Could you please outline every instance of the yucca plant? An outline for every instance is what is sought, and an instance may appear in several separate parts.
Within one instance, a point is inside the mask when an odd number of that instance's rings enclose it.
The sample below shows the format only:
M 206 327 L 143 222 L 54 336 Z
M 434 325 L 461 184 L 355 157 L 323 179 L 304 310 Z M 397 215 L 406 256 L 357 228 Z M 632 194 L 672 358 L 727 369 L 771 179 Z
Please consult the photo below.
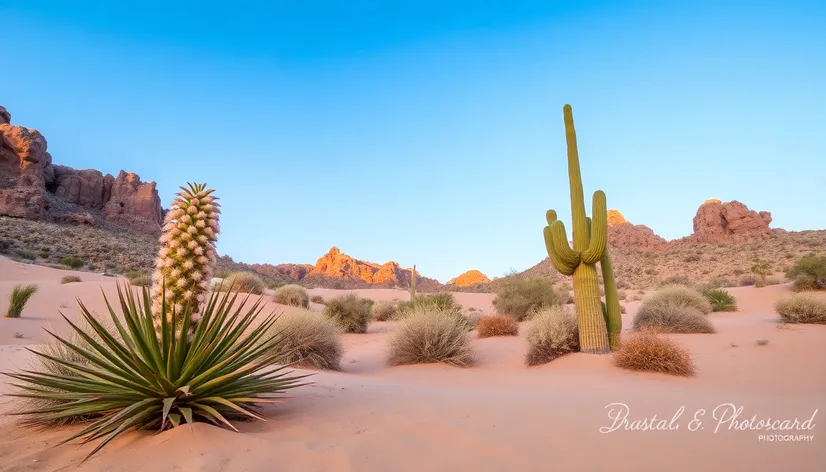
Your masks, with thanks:
M 279 402 L 272 395 L 302 385 L 300 376 L 285 371 L 282 338 L 278 332 L 269 332 L 277 317 L 273 313 L 253 326 L 263 308 L 262 297 L 246 310 L 247 296 L 238 308 L 233 308 L 238 293 L 213 293 L 201 311 L 200 321 L 189 337 L 191 306 L 187 304 L 181 317 L 182 329 L 176 329 L 172 323 L 162 323 L 160 333 L 155 330 L 149 288 L 142 288 L 142 297 L 126 286 L 118 286 L 120 315 L 106 302 L 113 326 L 105 326 L 79 301 L 80 311 L 88 327 L 84 329 L 61 314 L 83 343 L 72 342 L 47 330 L 64 348 L 72 352 L 72 356 L 58 356 L 32 350 L 41 360 L 63 368 L 28 370 L 4 374 L 16 380 L 16 390 L 8 395 L 21 398 L 28 407 L 12 414 L 21 416 L 24 424 L 42 426 L 78 419 L 91 423 L 59 444 L 80 439 L 82 444 L 103 439 L 84 460 L 89 458 L 122 432 L 135 428 L 162 430 L 201 419 L 236 430 L 229 420 L 250 418 L 263 419 L 257 411 L 262 404 Z M 162 319 L 175 319 L 175 307 L 162 302 L 161 308 Z

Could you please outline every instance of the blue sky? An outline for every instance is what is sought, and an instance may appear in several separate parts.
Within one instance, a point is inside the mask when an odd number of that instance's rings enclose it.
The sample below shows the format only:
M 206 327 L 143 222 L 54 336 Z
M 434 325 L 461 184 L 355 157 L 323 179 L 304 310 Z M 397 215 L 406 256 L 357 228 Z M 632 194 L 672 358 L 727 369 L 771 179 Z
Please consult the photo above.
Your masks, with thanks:
M 333 245 L 354 257 L 379 262 L 394 260 L 443 281 L 473 267 L 493 277 L 528 268 L 546 256 L 541 234 L 546 209 L 555 207 L 566 221 L 570 213 L 561 107 L 568 102 L 574 107 L 586 193 L 605 189 L 609 206 L 669 239 L 689 235 L 696 209 L 706 198 L 738 199 L 754 209 L 772 211 L 775 226 L 794 230 L 826 228 L 826 6 L 821 2 L 631 2 L 479 1 L 135 2 L 0 1 L 0 41 L 6 52 L 0 83 L 0 103 L 10 110 L 14 123 L 42 130 L 56 163 L 115 174 L 122 168 L 157 182 L 165 205 L 186 181 L 203 181 L 216 189 L 224 210 L 218 251 L 243 262 L 312 263 Z

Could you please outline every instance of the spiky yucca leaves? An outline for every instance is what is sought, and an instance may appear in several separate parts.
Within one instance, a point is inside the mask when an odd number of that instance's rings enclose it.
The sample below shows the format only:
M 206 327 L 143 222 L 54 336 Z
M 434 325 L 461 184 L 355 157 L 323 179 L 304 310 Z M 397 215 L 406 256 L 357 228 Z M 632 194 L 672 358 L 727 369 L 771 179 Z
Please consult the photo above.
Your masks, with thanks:
M 214 191 L 203 184 L 188 184 L 188 188 L 182 187 L 165 218 L 163 233 L 160 238 L 161 246 L 156 263 L 156 270 L 153 276 L 152 300 L 152 311 L 155 316 L 155 328 L 160 333 L 161 307 L 164 297 L 167 304 L 175 307 L 174 311 L 180 315 L 187 304 L 191 305 L 191 328 L 197 326 L 211 278 L 216 257 L 215 245 L 219 231 L 219 221 L 220 205 L 216 202 L 217 198 L 211 195 Z M 180 326 L 181 320 L 175 319 L 176 326 Z
M 129 287 L 118 287 L 120 315 L 106 301 L 114 329 L 103 326 L 80 301 L 80 312 L 89 327 L 84 328 L 62 316 L 84 342 L 76 344 L 47 330 L 55 339 L 72 352 L 73 356 L 56 356 L 54 351 L 30 351 L 55 365 L 64 367 L 64 371 L 48 368 L 4 373 L 15 380 L 16 390 L 8 395 L 28 400 L 32 407 L 12 414 L 21 416 L 23 424 L 45 426 L 76 418 L 90 422 L 85 428 L 60 443 L 81 439 L 82 444 L 99 439 L 103 440 L 88 454 L 87 459 L 121 433 L 133 428 L 162 430 L 200 419 L 235 429 L 229 420 L 247 418 L 264 419 L 255 411 L 261 404 L 278 402 L 271 395 L 299 386 L 301 377 L 285 371 L 281 335 L 269 332 L 278 317 L 271 315 L 252 327 L 263 307 L 261 298 L 245 311 L 247 299 L 233 309 L 238 293 L 213 294 L 202 311 L 201 321 L 189 337 L 190 320 L 188 308 L 182 316 L 182 329 L 178 330 L 163 322 L 159 335 L 155 330 L 149 290 L 145 287 L 140 298 Z M 161 316 L 175 315 L 175 307 L 161 303 Z

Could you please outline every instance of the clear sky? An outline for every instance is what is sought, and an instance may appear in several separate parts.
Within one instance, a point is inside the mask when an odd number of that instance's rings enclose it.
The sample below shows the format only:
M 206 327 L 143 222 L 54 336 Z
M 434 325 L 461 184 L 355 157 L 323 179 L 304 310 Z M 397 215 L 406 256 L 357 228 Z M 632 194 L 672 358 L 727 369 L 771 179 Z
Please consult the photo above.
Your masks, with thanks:
M 567 222 L 570 212 L 561 107 L 570 102 L 575 115 L 586 195 L 601 187 L 607 193 L 609 206 L 669 239 L 689 235 L 695 210 L 706 198 L 738 199 L 754 209 L 772 211 L 774 226 L 794 230 L 826 228 L 826 3 L 789 1 L 499 1 L 274 1 L 270 2 L 76 1 L 0 1 L 0 41 L 4 51 L 0 77 L 0 103 L 10 110 L 14 123 L 42 130 L 56 163 L 115 174 L 122 168 L 157 182 L 164 205 L 186 181 L 205 181 L 222 198 L 223 210 L 219 252 L 245 262 L 312 263 L 333 245 L 354 257 L 379 262 L 393 260 L 443 281 L 473 267 L 493 277 L 530 267 L 546 256 L 541 234 L 546 208 L 556 208 Z

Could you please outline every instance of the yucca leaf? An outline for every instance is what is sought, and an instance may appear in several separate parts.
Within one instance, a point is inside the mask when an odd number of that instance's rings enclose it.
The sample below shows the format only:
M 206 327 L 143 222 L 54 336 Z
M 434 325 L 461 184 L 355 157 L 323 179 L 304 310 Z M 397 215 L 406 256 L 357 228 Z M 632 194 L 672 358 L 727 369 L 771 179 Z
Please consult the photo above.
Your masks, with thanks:
M 185 419 L 188 425 L 189 425 L 190 431 L 192 431 L 192 425 L 194 421 L 193 422 L 192 409 L 189 407 L 180 407 L 179 405 L 178 410 L 182 412 L 181 413 Z
M 216 410 L 208 405 L 203 404 L 199 403 L 192 403 L 193 407 L 198 408 L 202 414 L 205 413 L 212 416 L 235 431 L 237 432 L 238 430 Z
M 168 397 L 163 399 L 163 408 L 162 413 L 161 430 L 165 426 L 168 415 L 176 399 L 175 397 Z
M 242 408 L 233 402 L 223 398 L 219 397 L 207 397 L 200 400 L 201 404 L 210 402 L 217 403 L 232 409 L 248 416 L 252 418 L 261 420 L 265 420 L 265 418 L 254 414 Z
M 118 435 L 127 429 L 137 424 L 142 420 L 153 413 L 152 411 L 147 409 L 121 424 L 118 428 L 114 431 L 81 461 L 82 464 Z

